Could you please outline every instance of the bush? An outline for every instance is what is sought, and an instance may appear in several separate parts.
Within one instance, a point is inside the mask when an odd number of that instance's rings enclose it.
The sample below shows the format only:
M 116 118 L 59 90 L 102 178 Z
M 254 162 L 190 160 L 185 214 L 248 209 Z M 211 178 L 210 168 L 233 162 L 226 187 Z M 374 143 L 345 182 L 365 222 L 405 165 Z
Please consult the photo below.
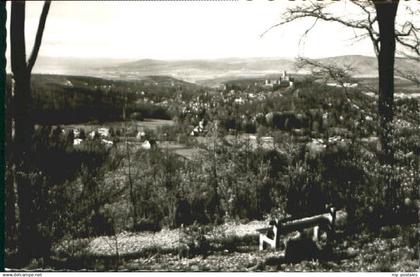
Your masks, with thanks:
M 139 112 L 134 112 L 130 114 L 130 119 L 132 120 L 143 121 L 144 119 L 141 113 Z
M 185 225 L 189 225 L 193 223 L 193 219 L 191 206 L 187 200 L 185 199 L 179 199 L 177 205 L 176 204 L 175 219 L 175 224 L 176 226 Z
M 77 237 L 97 234 L 98 230 L 109 233 L 110 229 L 107 219 L 101 212 L 97 202 L 93 206 L 92 201 L 99 199 L 93 194 L 84 195 L 88 191 L 92 192 L 91 188 L 96 187 L 87 182 L 80 182 L 85 172 L 92 172 L 94 178 L 85 179 L 95 182 L 99 182 L 101 178 L 101 170 L 108 156 L 108 151 L 99 143 L 93 141 L 77 149 L 73 147 L 73 134 L 67 135 L 62 133 L 61 128 L 40 127 L 35 130 L 31 152 L 31 158 L 30 189 L 32 202 L 27 204 L 26 208 L 31 210 L 31 219 L 34 226 L 31 240 L 35 250 L 32 254 L 34 258 L 49 258 L 51 246 L 66 236 Z M 98 207 L 96 213 L 92 213 L 92 206 Z M 111 201 L 107 197 L 104 201 Z
M 160 222 L 159 221 L 155 219 L 146 218 L 142 218 L 133 226 L 133 230 L 136 232 L 150 231 L 155 232 L 161 230 Z
M 316 156 L 306 155 L 303 161 L 296 164 L 291 168 L 290 181 L 290 185 L 287 195 L 287 203 L 286 211 L 295 216 L 307 216 L 313 214 L 324 212 L 326 205 L 332 205 L 339 209 L 344 207 L 349 215 L 349 221 L 355 220 L 360 221 L 367 213 L 366 201 L 376 199 L 374 185 L 365 171 L 360 147 L 355 144 L 348 147 L 338 147 L 328 144 L 325 151 Z
M 206 227 L 198 224 L 195 224 L 188 227 L 182 229 L 182 235 L 180 241 L 180 248 L 178 253 L 181 258 L 186 257 L 191 258 L 197 255 L 201 255 L 206 256 L 210 253 L 210 244 L 205 235 L 209 230 L 210 227 Z
M 308 216 L 323 212 L 325 211 L 325 207 L 328 202 L 326 195 L 327 191 L 323 190 L 323 184 L 320 176 L 316 169 L 314 169 L 308 166 L 298 166 L 291 171 L 290 180 L 290 186 L 287 193 L 286 199 L 287 199 L 285 211 L 289 214 L 296 217 L 301 217 Z
M 256 130 L 258 137 L 262 137 L 267 135 L 269 133 L 269 129 L 267 127 L 263 126 L 258 126 L 257 130 Z

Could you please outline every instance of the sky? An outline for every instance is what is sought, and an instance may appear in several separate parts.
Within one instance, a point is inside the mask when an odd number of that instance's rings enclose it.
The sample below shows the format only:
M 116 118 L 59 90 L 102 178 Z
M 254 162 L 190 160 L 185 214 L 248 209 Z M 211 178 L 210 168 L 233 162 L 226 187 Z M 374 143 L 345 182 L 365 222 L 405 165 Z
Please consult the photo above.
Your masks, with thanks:
M 102 58 L 135 60 L 144 58 L 173 60 L 196 59 L 212 59 L 234 57 L 285 57 L 292 58 L 303 56 L 314 58 L 356 54 L 374 56 L 371 42 L 367 39 L 356 43 L 352 40 L 355 32 L 338 24 L 319 22 L 302 43 L 298 44 L 304 31 L 313 24 L 313 19 L 305 19 L 272 30 L 262 37 L 260 35 L 271 26 L 279 22 L 281 13 L 288 7 L 300 4 L 301 1 L 268 0 L 240 1 L 129 1 L 125 2 L 103 1 L 53 1 L 50 10 L 39 55 L 50 57 Z M 43 3 L 36 1 L 26 3 L 26 31 L 27 53 L 30 53 Z M 348 15 L 354 12 L 347 1 L 340 1 L 332 8 L 337 12 Z M 415 1 L 407 1 L 412 5 L 420 5 Z M 10 12 L 10 2 L 6 7 Z

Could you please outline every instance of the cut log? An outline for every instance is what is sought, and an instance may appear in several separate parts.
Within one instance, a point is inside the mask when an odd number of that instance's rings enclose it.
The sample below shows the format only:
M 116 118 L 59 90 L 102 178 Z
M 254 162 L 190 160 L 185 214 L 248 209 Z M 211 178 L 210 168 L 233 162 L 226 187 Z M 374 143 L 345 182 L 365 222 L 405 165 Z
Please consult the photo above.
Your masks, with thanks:
M 325 213 L 325 214 L 318 215 L 295 220 L 281 224 L 279 227 L 280 230 L 279 230 L 281 234 L 285 234 L 289 233 L 293 231 L 297 231 L 312 227 L 323 225 L 321 226 L 332 226 L 334 223 L 334 219 L 333 215 L 329 213 Z
M 296 219 L 281 223 L 279 223 L 279 230 L 280 234 L 285 234 L 289 233 L 293 231 L 297 231 L 312 227 L 319 226 L 324 228 L 326 227 L 332 230 L 338 226 L 342 226 L 346 223 L 347 215 L 346 211 L 336 211 L 332 210 L 331 212 L 304 218 Z

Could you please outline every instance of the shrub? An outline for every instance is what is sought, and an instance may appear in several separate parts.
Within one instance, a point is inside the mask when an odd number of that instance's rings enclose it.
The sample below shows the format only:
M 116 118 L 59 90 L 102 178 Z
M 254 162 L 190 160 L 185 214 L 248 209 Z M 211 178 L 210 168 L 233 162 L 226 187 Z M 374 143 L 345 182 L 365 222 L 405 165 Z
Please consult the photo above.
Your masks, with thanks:
M 97 213 L 92 213 L 92 205 L 88 205 L 89 201 L 98 199 L 92 195 L 87 196 L 83 194 L 90 186 L 80 181 L 84 171 L 95 172 L 95 181 L 99 181 L 101 174 L 99 168 L 103 167 L 108 155 L 108 151 L 95 141 L 90 142 L 82 148 L 73 148 L 73 134 L 66 135 L 61 132 L 61 128 L 39 127 L 34 134 L 31 152 L 32 161 L 30 178 L 32 203 L 25 207 L 31 210 L 31 216 L 35 227 L 32 236 L 32 242 L 36 251 L 32 253 L 33 257 L 49 258 L 51 246 L 66 236 L 76 237 L 96 234 L 94 229 L 103 231 L 109 229 L 104 216 L 98 207 Z M 111 200 L 107 197 L 105 201 Z
M 269 130 L 267 127 L 261 125 L 259 126 L 258 126 L 256 131 L 258 136 L 261 137 L 266 136 L 268 134 Z
M 366 215 L 367 209 L 366 203 L 370 199 L 376 199 L 374 186 L 366 173 L 362 163 L 361 148 L 355 144 L 348 147 L 336 147 L 333 145 L 328 145 L 326 151 L 316 156 L 306 155 L 304 160 L 295 164 L 291 169 L 290 174 L 290 185 L 287 196 L 287 206 L 286 211 L 291 214 L 297 216 L 302 216 L 324 212 L 326 205 L 332 205 L 338 208 L 345 208 L 349 215 L 349 221 L 355 220 L 359 220 Z
M 176 226 L 185 225 L 189 225 L 193 223 L 192 211 L 191 206 L 187 200 L 185 199 L 179 199 L 177 205 L 176 204 L 175 219 L 175 224 Z
M 155 232 L 161 230 L 161 226 L 159 221 L 153 218 L 142 218 L 133 226 L 133 230 L 136 232 L 150 231 Z
M 205 235 L 208 233 L 210 227 L 203 226 L 201 225 L 195 224 L 188 227 L 180 229 L 182 233 L 181 235 L 180 242 L 179 257 L 186 257 L 191 258 L 197 255 L 201 255 L 206 256 L 210 253 L 210 244 L 208 240 Z
M 131 120 L 135 120 L 142 121 L 144 119 L 141 113 L 139 112 L 134 112 L 130 114 L 130 118 Z
M 327 203 L 326 195 L 326 191 L 323 191 L 322 182 L 321 177 L 317 170 L 308 166 L 301 166 L 299 165 L 292 169 L 290 176 L 290 186 L 287 193 L 286 200 L 287 198 L 286 209 L 287 213 L 297 217 L 307 216 L 323 212 Z

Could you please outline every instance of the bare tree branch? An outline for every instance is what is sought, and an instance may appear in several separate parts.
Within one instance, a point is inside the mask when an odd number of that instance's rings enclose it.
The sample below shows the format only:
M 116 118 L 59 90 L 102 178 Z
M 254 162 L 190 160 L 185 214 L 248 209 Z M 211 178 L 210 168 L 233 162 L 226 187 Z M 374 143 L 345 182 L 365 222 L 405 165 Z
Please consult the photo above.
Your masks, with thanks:
M 375 14 L 374 11 L 374 7 L 371 2 L 367 2 L 361 3 L 356 0 L 357 1 L 352 1 L 350 2 L 357 6 L 367 15 L 367 22 L 368 26 L 365 27 L 365 30 L 370 38 L 374 46 L 374 50 L 377 57 L 379 54 L 380 49 L 379 44 L 379 32 L 375 30 L 374 24 L 378 23 L 377 22 L 377 16 L 375 15 L 372 18 L 372 14 Z
M 347 27 L 357 30 L 363 31 L 363 34 L 354 36 L 356 41 L 369 37 L 372 42 L 376 56 L 378 56 L 380 51 L 379 34 L 377 27 L 377 18 L 373 2 L 369 1 L 350 0 L 349 2 L 358 7 L 363 14 L 364 15 L 362 19 L 350 19 L 329 13 L 326 9 L 330 3 L 320 3 L 318 2 L 296 6 L 297 7 L 289 8 L 282 14 L 282 19 L 279 23 L 275 24 L 262 33 L 261 37 L 273 29 L 300 19 L 311 17 L 316 18 L 316 20 L 312 26 L 305 31 L 303 37 L 307 35 L 315 26 L 318 20 L 329 22 L 335 22 Z M 414 25 L 412 21 L 407 21 L 397 29 L 395 33 L 396 40 L 400 46 L 420 56 L 420 48 L 419 37 L 420 27 Z M 419 11 L 413 11 L 407 7 L 409 13 L 413 18 L 420 13 Z
M 299 41 L 299 46 L 300 46 L 302 42 L 307 35 L 315 26 L 318 21 L 318 19 L 317 17 L 311 27 L 307 29 L 301 37 Z
M 355 70 L 351 65 L 347 64 L 342 67 L 335 65 L 323 63 L 316 60 L 301 57 L 297 58 L 296 67 L 301 69 L 307 67 L 305 68 L 310 68 L 312 72 L 311 76 L 313 76 L 315 80 L 320 79 L 324 82 L 333 81 L 337 83 L 344 91 L 347 101 L 351 102 L 351 99 L 348 94 L 347 86 L 350 84 L 355 82 L 351 75 Z
M 344 67 L 340 67 L 335 65 L 323 63 L 316 60 L 301 57 L 297 59 L 297 68 L 307 68 L 309 67 L 312 71 L 314 77 L 318 79 L 322 79 L 325 81 L 334 81 L 338 83 L 338 84 L 342 86 L 346 83 L 355 82 L 351 76 L 353 71 L 354 73 L 354 68 L 350 65 L 344 65 Z
M 412 21 L 406 21 L 399 29 L 396 33 L 396 40 L 402 48 L 397 51 L 398 54 L 412 61 L 420 63 L 420 26 L 416 26 Z M 410 81 L 420 87 L 420 73 L 413 70 L 403 70 L 399 68 L 395 68 L 396 76 L 398 76 L 409 81 Z M 413 11 L 411 8 L 407 7 L 407 11 L 411 16 L 413 18 L 420 16 L 420 10 Z
M 367 1 L 350 0 L 349 2 L 358 8 L 363 16 L 361 19 L 352 19 L 341 16 L 337 14 L 332 14 L 326 10 L 330 3 L 312 2 L 308 4 L 299 5 L 288 9 L 282 14 L 282 20 L 265 31 L 261 36 L 263 36 L 272 29 L 300 19 L 310 17 L 315 18 L 314 22 L 304 33 L 299 41 L 299 45 L 309 32 L 314 28 L 318 21 L 335 22 L 354 30 L 355 34 L 353 41 L 359 41 L 369 37 L 372 42 L 375 54 L 378 57 L 380 50 L 380 36 L 378 28 L 378 21 L 375 8 L 377 2 Z M 420 16 L 420 10 L 413 10 L 409 7 L 406 7 L 408 18 L 403 24 L 396 26 L 395 34 L 395 38 L 398 46 L 397 53 L 404 57 L 414 61 L 420 62 L 420 26 L 416 26 L 411 20 L 416 17 Z M 398 76 L 418 84 L 419 74 L 413 71 L 408 72 L 399 69 L 395 70 Z M 363 31 L 357 33 L 356 30 Z M 317 67 L 321 66 L 318 63 Z
M 419 35 L 420 29 L 413 26 L 412 26 L 409 31 L 409 32 L 404 34 L 396 35 L 396 41 L 405 48 L 406 51 L 413 52 L 415 55 L 420 56 L 420 42 Z M 409 35 L 411 34 L 410 38 L 406 39 L 402 38 Z
M 40 18 L 35 41 L 33 49 L 29 58 L 27 68 L 28 66 L 28 71 L 31 72 L 36 60 L 40 47 L 44 30 L 47 16 L 50 8 L 51 0 L 50 2 L 49 0 L 44 2 L 44 4 Z
M 417 85 L 417 87 L 420 87 L 420 78 L 419 74 L 413 71 L 404 71 L 397 68 L 396 70 L 395 68 L 396 76 L 397 76 L 407 80 Z

